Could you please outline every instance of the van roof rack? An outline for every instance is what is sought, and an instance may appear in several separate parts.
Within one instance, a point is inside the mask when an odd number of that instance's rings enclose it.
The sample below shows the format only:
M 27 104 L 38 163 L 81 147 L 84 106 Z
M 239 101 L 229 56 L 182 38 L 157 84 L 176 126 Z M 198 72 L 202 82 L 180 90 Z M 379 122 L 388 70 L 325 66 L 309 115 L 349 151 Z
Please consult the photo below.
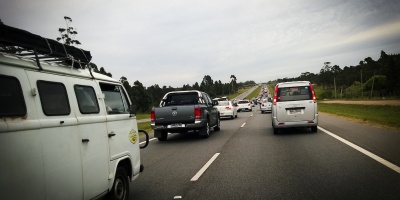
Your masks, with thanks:
M 89 64 L 92 57 L 90 51 L 86 51 L 72 46 L 65 45 L 54 40 L 42 37 L 24 30 L 5 25 L 0 20 L 0 52 L 6 53 L 29 58 L 34 58 L 36 61 L 38 66 L 42 71 L 42 68 L 40 64 L 40 60 L 51 62 L 61 63 L 69 65 L 75 68 L 79 68 L 83 69 Z

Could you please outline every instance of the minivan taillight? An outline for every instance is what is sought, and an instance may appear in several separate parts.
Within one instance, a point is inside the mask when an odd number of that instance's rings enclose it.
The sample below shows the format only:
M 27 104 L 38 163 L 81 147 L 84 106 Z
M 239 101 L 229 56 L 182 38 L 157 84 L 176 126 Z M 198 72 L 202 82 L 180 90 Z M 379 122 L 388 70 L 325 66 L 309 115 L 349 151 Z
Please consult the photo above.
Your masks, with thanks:
M 201 113 L 200 108 L 196 108 L 194 109 L 195 119 L 200 119 L 201 117 Z
M 311 83 L 310 82 L 310 87 L 312 95 L 312 99 L 314 102 L 315 104 L 316 102 L 316 97 L 315 92 Z
M 274 105 L 276 105 L 277 101 L 278 85 L 276 85 L 274 93 L 273 102 Z
M 153 109 L 151 112 L 151 117 L 150 115 L 151 119 L 151 122 L 155 122 L 155 113 Z

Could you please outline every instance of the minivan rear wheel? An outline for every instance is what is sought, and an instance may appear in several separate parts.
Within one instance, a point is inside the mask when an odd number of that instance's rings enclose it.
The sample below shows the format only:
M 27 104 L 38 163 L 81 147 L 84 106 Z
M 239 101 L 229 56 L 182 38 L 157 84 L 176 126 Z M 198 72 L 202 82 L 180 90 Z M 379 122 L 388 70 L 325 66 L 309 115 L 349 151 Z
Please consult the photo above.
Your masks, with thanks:
M 311 132 L 315 133 L 316 131 L 317 133 L 317 126 L 312 126 L 311 128 Z

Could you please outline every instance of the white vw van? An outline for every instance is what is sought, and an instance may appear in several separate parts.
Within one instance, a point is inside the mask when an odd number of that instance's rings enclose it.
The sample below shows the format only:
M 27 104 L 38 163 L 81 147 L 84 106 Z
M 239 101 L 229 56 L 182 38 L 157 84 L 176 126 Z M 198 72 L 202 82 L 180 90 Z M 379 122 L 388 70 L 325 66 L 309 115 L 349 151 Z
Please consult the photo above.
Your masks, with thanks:
M 143 167 L 140 162 L 139 139 L 136 118 L 132 111 L 132 105 L 126 91 L 119 81 L 103 75 L 92 72 L 87 66 L 90 62 L 90 52 L 68 46 L 64 46 L 56 41 L 44 38 L 19 29 L 0 24 L 0 160 L 0 199 L 55 199 L 59 200 L 84 199 L 96 199 L 108 194 L 111 199 L 127 199 L 129 194 L 129 182 L 137 178 Z
M 316 96 L 312 84 L 308 81 L 296 81 L 290 82 L 278 83 L 275 87 L 271 115 L 274 134 L 278 133 L 280 129 L 284 128 L 299 127 L 310 127 L 312 132 L 317 132 L 318 120 L 318 109 L 317 105 Z

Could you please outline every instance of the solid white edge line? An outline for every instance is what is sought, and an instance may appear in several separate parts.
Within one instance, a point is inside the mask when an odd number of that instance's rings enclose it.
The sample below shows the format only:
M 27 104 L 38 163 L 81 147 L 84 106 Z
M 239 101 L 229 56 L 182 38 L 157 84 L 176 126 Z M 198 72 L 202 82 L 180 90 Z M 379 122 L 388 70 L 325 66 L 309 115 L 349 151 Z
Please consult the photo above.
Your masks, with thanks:
M 200 177 L 207 169 L 212 163 L 219 155 L 221 153 L 215 153 L 217 154 L 213 154 L 215 155 L 202 167 L 190 181 L 197 181 Z
M 246 123 L 243 123 L 241 127 L 242 129 L 244 127 Z
M 154 140 L 158 138 L 152 138 L 148 140 L 150 141 L 149 142 Z M 140 142 L 139 144 L 143 144 L 147 141 L 142 141 L 144 142 Z M 171 133 L 168 133 L 169 136 Z
M 400 167 L 395 165 L 384 159 L 362 148 L 340 137 L 332 133 L 327 130 L 323 129 L 322 127 L 318 126 L 318 130 L 319 129 L 327 134 L 344 143 L 362 153 L 366 155 L 380 163 L 399 173 L 400 173 Z

